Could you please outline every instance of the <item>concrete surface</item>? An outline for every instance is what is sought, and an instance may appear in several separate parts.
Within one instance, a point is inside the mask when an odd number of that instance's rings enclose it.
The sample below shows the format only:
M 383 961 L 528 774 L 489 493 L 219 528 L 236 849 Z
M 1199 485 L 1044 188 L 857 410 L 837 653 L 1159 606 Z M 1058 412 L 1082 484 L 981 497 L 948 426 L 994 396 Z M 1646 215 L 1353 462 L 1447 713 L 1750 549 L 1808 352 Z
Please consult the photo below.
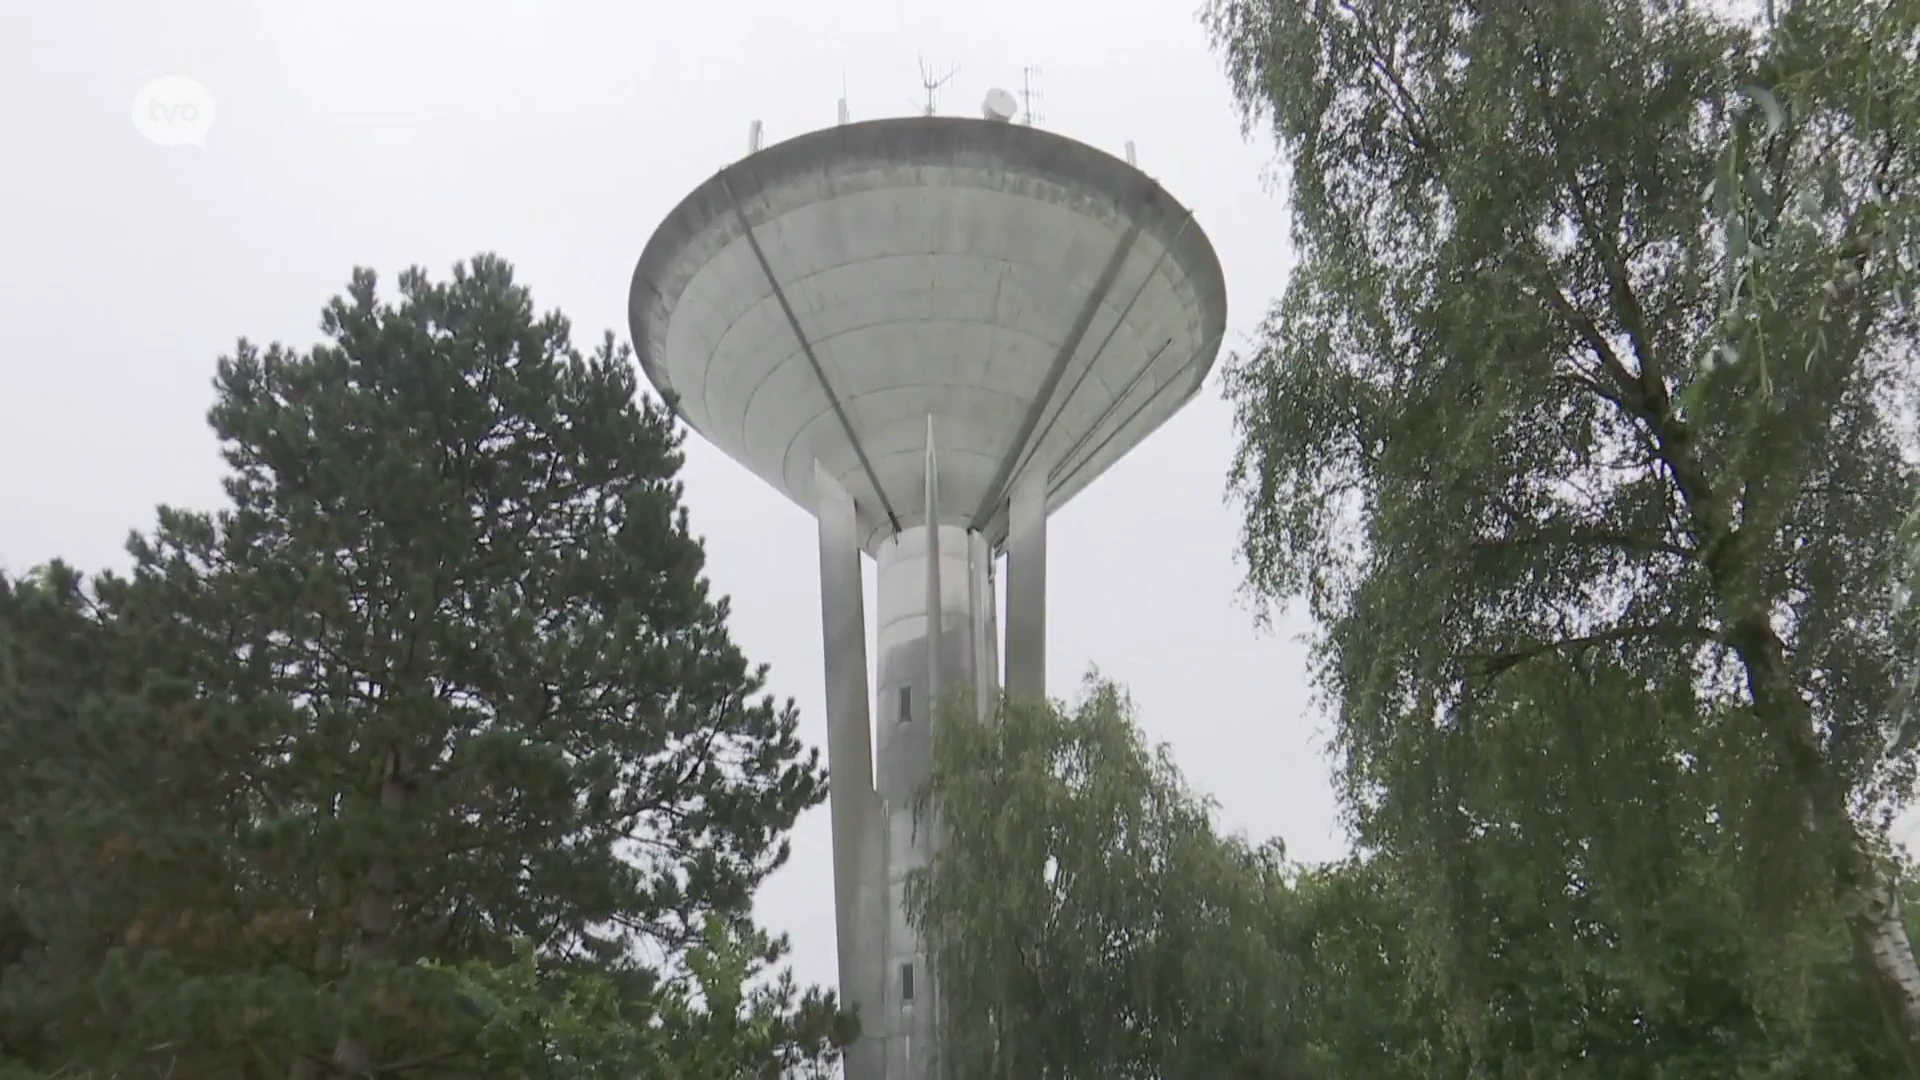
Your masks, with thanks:
M 914 799 L 930 772 L 936 704 L 956 689 L 972 692 L 980 718 L 1000 693 L 994 557 L 1007 554 L 1006 692 L 1023 697 L 1045 697 L 1047 517 L 1190 399 L 1212 365 L 1225 323 L 1224 286 L 1216 256 L 1190 214 L 1143 174 L 1118 159 L 1046 131 L 982 120 L 927 117 L 849 124 L 789 140 L 728 167 L 681 203 L 648 243 L 633 277 L 629 312 L 635 346 L 646 374 L 694 428 L 818 517 L 840 997 L 860 1014 L 864 1034 L 845 1062 L 847 1080 L 925 1080 L 935 1069 L 941 1003 L 937 975 L 906 913 L 906 881 L 939 850 L 941 823 L 917 816 Z M 862 549 L 877 559 L 877 690 L 870 710 L 860 556 Z
M 809 510 L 815 460 L 855 498 L 865 550 L 901 529 L 923 523 L 921 457 L 928 416 L 941 434 L 941 520 L 983 530 L 996 546 L 1005 537 L 1005 495 L 1025 472 L 1046 469 L 1049 511 L 1057 509 L 1196 393 L 1212 364 L 1225 327 L 1225 286 L 1214 250 L 1187 210 L 1138 170 L 1111 155 L 1042 129 L 959 117 L 913 117 L 848 124 L 799 136 L 738 161 L 695 190 L 667 217 L 646 247 L 632 279 L 628 314 L 639 361 L 658 390 L 675 393 L 688 424 Z

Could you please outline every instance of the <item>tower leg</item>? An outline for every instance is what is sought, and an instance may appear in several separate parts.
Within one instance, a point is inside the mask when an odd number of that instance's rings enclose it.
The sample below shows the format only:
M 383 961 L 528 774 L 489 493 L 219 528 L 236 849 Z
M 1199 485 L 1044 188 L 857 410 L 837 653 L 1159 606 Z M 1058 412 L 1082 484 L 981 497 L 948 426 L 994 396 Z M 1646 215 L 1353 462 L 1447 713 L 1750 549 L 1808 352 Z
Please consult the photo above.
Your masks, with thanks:
M 998 642 L 993 611 L 997 604 L 993 575 L 993 552 L 984 535 L 976 531 L 968 533 L 970 643 L 974 682 L 972 688 L 976 719 L 987 723 L 995 714 L 997 692 Z
M 941 560 L 940 529 L 938 525 L 938 480 L 936 446 L 933 419 L 929 414 L 927 421 L 924 467 L 924 512 L 926 553 L 926 609 L 930 616 L 927 625 L 927 639 L 928 683 L 932 696 L 928 707 L 937 713 L 946 684 L 942 677 L 942 658 L 944 634 L 943 620 L 938 615 L 941 611 Z
M 1046 693 L 1046 490 L 1046 469 L 1035 468 L 1011 492 L 1009 515 L 1007 593 L 1006 690 L 1011 698 L 1044 700 Z
M 841 1002 L 878 1031 L 884 1011 L 886 928 L 884 883 L 885 855 L 882 808 L 874 784 L 868 698 L 863 588 L 854 503 L 849 493 L 816 463 L 814 482 L 818 522 L 828 725 L 829 788 L 836 915 L 838 983 Z M 878 1039 L 863 1038 L 847 1053 L 845 1080 L 884 1080 L 884 1059 Z
M 950 676 L 963 674 L 962 664 L 950 664 L 945 656 L 949 641 L 964 654 L 969 638 L 968 633 L 948 634 L 943 576 L 942 529 L 939 523 L 938 465 L 933 417 L 928 415 L 924 464 L 925 481 L 924 508 L 926 557 L 925 588 L 927 647 L 927 727 L 929 739 L 927 766 L 918 783 L 925 784 L 932 769 L 932 740 L 937 738 L 936 724 L 942 723 Z M 930 951 L 917 933 L 913 934 L 921 975 L 914 999 L 906 1010 L 908 1035 L 898 1076 L 917 1080 L 933 1076 L 933 1057 L 938 1041 L 939 1000 L 937 975 Z M 944 829 L 936 807 L 926 807 L 916 821 L 916 842 L 929 857 L 944 844 Z M 962 542 L 954 552 L 963 565 L 968 550 Z

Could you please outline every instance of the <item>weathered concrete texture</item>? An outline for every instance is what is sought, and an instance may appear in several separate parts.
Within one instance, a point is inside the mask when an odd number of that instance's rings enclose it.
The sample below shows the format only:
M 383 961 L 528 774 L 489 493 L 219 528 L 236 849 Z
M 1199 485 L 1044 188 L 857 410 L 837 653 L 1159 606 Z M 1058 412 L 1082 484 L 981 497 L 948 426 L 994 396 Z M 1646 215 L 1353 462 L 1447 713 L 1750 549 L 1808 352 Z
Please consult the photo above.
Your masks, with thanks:
M 816 477 L 823 629 L 826 665 L 826 696 L 839 993 L 842 1001 L 871 1025 L 878 1027 L 887 1008 L 885 986 L 887 902 L 886 875 L 885 809 L 874 785 L 861 557 L 851 496 L 829 476 Z M 882 1043 L 864 1039 L 849 1052 L 846 1067 L 849 1080 L 876 1080 L 883 1075 Z
M 954 117 L 913 117 L 844 125 L 796 137 L 731 165 L 681 202 L 648 244 L 632 280 L 628 315 L 639 359 L 656 388 L 673 394 L 690 425 L 802 505 L 812 507 L 812 471 L 816 460 L 853 495 L 869 553 L 900 528 L 926 523 L 918 495 L 927 416 L 940 437 L 940 521 L 982 529 L 996 545 L 1005 537 L 1005 490 L 1028 471 L 1046 475 L 1048 510 L 1056 509 L 1193 396 L 1213 363 L 1225 325 L 1225 292 L 1217 257 L 1190 213 L 1143 173 L 1110 155 L 1042 129 Z
M 994 615 L 996 597 L 993 550 L 980 532 L 968 532 L 969 591 L 971 666 L 974 680 L 972 690 L 976 719 L 985 722 L 991 719 L 998 691 L 998 638 Z
M 986 708 L 1001 683 L 993 559 L 1007 552 L 1006 690 L 1017 697 L 1045 695 L 1046 518 L 1196 393 L 1217 354 L 1227 311 L 1217 257 L 1189 213 L 1140 171 L 1109 155 L 1043 130 L 986 121 L 919 117 L 843 125 L 777 144 L 724 170 L 685 199 L 650 240 L 632 279 L 628 318 L 644 371 L 692 427 L 819 517 L 840 994 L 860 1013 L 864 1036 L 847 1057 L 848 1080 L 926 1080 L 937 1056 L 938 979 L 905 913 L 905 882 L 940 846 L 940 820 L 917 821 L 913 802 L 930 772 L 934 714 L 945 692 L 971 690 Z M 877 558 L 877 681 L 870 711 L 859 551 Z
M 1010 530 L 1007 542 L 1007 600 L 1006 691 L 1010 697 L 1029 700 L 1043 699 L 1046 695 L 1046 516 L 1043 491 L 1038 476 L 1023 478 L 1012 492 L 1009 516 Z
M 870 765 L 862 589 L 851 498 L 832 477 L 816 476 L 829 733 L 828 742 L 840 993 L 862 1018 L 863 1037 L 847 1057 L 848 1080 L 922 1080 L 931 1075 L 937 1049 L 939 990 L 927 950 L 907 918 L 906 887 L 910 873 L 926 865 L 941 843 L 938 822 L 917 816 L 913 799 L 929 776 L 936 711 L 946 695 L 964 689 L 994 691 L 994 600 L 990 570 L 992 550 L 981 535 L 956 526 L 914 527 L 882 544 L 877 562 L 878 668 L 877 769 Z M 923 501 L 938 501 L 938 458 L 932 438 L 924 452 Z
M 914 1080 L 927 1075 L 927 1060 L 935 1042 L 934 1017 L 937 986 L 925 950 L 906 917 L 905 890 L 909 874 L 926 865 L 937 845 L 931 823 L 917 820 L 912 801 L 930 772 L 938 690 L 933 680 L 936 667 L 947 688 L 971 682 L 968 540 L 964 528 L 938 525 L 936 537 L 926 527 L 914 527 L 882 544 L 878 560 L 877 589 L 879 674 L 876 697 L 879 702 L 877 784 L 887 814 L 887 1027 L 878 1033 L 885 1041 L 889 1080 Z M 931 567 L 937 567 L 938 615 L 929 618 L 928 587 Z M 937 563 L 929 559 L 930 540 L 937 540 Z M 937 617 L 939 653 L 931 649 Z

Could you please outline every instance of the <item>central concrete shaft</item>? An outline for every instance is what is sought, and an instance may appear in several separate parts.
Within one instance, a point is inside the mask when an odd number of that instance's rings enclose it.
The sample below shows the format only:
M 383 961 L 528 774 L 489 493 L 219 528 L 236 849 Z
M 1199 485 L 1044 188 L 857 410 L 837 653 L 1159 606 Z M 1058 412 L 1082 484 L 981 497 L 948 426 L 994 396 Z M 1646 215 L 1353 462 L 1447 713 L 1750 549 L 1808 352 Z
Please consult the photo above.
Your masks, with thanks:
M 927 1072 L 914 1066 L 934 1048 L 937 986 L 924 946 L 906 918 L 906 885 L 909 874 L 927 865 L 937 845 L 936 823 L 915 815 L 914 798 L 931 774 L 933 730 L 942 701 L 952 689 L 973 687 L 972 620 L 969 601 L 969 534 L 963 527 L 913 527 L 882 543 L 877 562 L 878 661 L 877 790 L 886 812 L 888 925 L 886 929 L 887 1023 L 877 1034 L 885 1040 L 888 1078 L 918 1078 Z
M 815 502 L 820 524 L 822 603 L 828 691 L 830 785 L 841 998 L 861 1017 L 862 1037 L 846 1056 L 846 1080 L 925 1080 L 933 1075 L 939 1030 L 940 990 L 925 945 L 908 918 L 905 887 L 912 872 L 928 865 L 942 842 L 938 818 L 917 815 L 915 802 L 931 772 L 935 724 L 943 721 L 941 706 L 961 690 L 972 693 L 975 721 L 989 720 L 999 694 L 998 624 L 992 548 L 981 533 L 937 516 L 939 471 L 929 422 L 925 477 L 926 521 L 879 541 L 877 552 L 878 673 L 872 710 L 866 695 L 866 647 L 854 500 L 823 467 L 815 471 Z M 1036 484 L 1022 484 L 1010 496 L 1009 580 L 1026 586 L 1009 593 L 1008 668 L 1020 678 L 1009 690 L 1021 696 L 1044 696 L 1044 491 Z

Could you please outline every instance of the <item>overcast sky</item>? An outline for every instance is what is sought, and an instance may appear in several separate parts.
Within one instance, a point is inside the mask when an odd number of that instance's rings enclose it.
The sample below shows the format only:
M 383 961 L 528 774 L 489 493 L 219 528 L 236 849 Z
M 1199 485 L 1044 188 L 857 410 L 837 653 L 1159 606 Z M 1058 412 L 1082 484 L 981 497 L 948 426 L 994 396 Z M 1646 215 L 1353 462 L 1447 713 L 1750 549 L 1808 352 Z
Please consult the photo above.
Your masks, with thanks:
M 744 151 L 750 121 L 763 119 L 768 143 L 833 123 L 843 85 L 854 119 L 911 113 L 920 94 L 918 62 L 960 65 L 941 111 L 972 114 L 989 86 L 1019 87 L 1023 66 L 1039 65 L 1043 126 L 1116 153 L 1132 139 L 1142 167 L 1196 212 L 1226 268 L 1231 346 L 1251 333 L 1288 272 L 1284 196 L 1269 186 L 1270 144 L 1241 137 L 1224 82 L 1188 0 L 973 0 L 967 3 L 807 2 L 249 0 L 221 3 L 61 1 L 9 4 L 0 24 L 0 476 L 0 565 L 15 572 L 58 555 L 89 569 L 122 564 L 127 530 L 151 527 L 156 503 L 216 508 L 221 467 L 204 421 L 214 361 L 240 336 L 310 346 L 321 307 L 359 264 L 392 276 L 415 263 L 443 276 L 455 260 L 489 250 L 511 259 L 541 306 L 569 314 L 582 344 L 613 328 L 626 340 L 625 297 L 635 260 L 658 221 L 694 186 Z M 1340 854 L 1321 720 L 1311 705 L 1298 620 L 1259 634 L 1238 592 L 1237 523 L 1223 486 L 1233 442 L 1229 410 L 1210 389 L 1051 521 L 1049 683 L 1070 692 L 1091 662 L 1132 688 L 1150 737 L 1167 742 L 1195 787 L 1218 800 L 1224 825 L 1260 838 L 1277 835 L 1302 859 Z M 817 567 L 812 518 L 694 436 L 686 476 L 694 528 L 706 538 L 712 581 L 734 600 L 733 632 L 753 659 L 771 664 L 773 690 L 800 702 L 808 741 L 825 744 Z M 764 920 L 794 937 L 799 975 L 830 985 L 834 979 L 826 807 L 800 822 L 793 861 L 762 894 Z M 131 122 L 135 92 L 168 74 L 203 82 L 218 109 L 204 149 L 148 143 Z

